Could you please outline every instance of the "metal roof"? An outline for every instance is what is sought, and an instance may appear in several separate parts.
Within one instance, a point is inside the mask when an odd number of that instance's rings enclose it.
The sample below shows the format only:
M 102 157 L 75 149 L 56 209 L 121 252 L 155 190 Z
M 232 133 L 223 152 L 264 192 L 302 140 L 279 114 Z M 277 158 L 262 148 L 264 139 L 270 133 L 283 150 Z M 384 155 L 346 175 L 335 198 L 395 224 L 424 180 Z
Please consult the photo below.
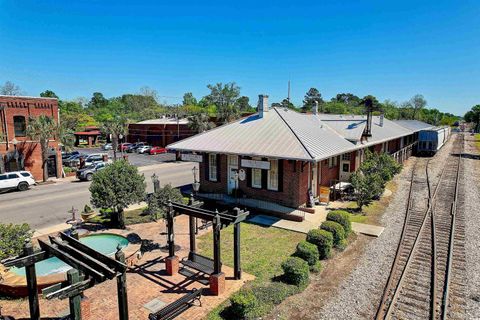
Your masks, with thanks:
M 322 119 L 322 121 L 339 134 L 346 139 L 352 141 L 357 141 L 361 140 L 361 138 L 366 126 L 366 120 L 355 120 L 351 119 L 347 120 L 348 119 L 342 120 L 330 120 Z
M 435 128 L 435 127 L 430 124 L 417 120 L 395 120 L 394 122 L 399 125 L 413 131 L 413 132 L 417 132 L 421 130 L 427 130 Z
M 177 122 L 177 118 L 165 118 L 154 119 L 146 120 L 135 123 L 136 124 L 181 124 L 188 124 L 189 122 L 189 120 L 185 118 L 180 119 L 179 118 Z

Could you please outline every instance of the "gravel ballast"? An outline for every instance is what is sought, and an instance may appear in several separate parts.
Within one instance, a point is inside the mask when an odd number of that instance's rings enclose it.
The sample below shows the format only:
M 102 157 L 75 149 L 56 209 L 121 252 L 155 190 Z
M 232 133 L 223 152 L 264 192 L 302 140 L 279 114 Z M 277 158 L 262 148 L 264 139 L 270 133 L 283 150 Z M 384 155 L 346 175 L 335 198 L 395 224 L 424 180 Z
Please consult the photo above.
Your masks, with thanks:
M 398 186 L 391 202 L 382 217 L 381 224 L 385 229 L 381 236 L 369 242 L 364 253 L 354 270 L 341 284 L 337 292 L 323 308 L 315 315 L 317 319 L 370 319 L 374 318 L 384 290 L 394 258 L 404 223 L 406 205 L 410 183 L 411 172 L 415 158 L 411 158 L 409 165 L 396 177 Z M 434 185 L 451 148 L 453 139 L 451 139 L 436 156 L 429 166 L 429 173 Z

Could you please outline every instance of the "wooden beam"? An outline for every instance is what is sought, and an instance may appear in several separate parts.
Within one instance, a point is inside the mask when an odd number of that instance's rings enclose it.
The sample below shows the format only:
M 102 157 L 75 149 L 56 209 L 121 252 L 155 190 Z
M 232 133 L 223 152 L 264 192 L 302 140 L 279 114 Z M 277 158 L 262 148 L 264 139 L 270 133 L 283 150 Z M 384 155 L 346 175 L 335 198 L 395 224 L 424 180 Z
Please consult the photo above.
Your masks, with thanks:
M 69 299 L 70 319 L 75 320 L 81 320 L 81 294 L 83 290 L 78 292 L 78 289 L 74 289 L 70 291 Z M 69 283 L 73 286 L 78 284 L 79 276 L 79 274 L 78 270 L 72 269 L 74 270 L 69 270 L 67 273 L 67 278 Z
M 40 320 L 40 310 L 39 305 L 38 292 L 36 272 L 35 265 L 28 265 L 25 267 L 27 284 L 27 288 L 29 299 L 29 303 L 30 319 L 35 320 Z M 31 242 L 29 242 L 24 245 L 23 252 L 25 256 L 29 256 L 33 254 L 33 246 Z
M 84 263 L 76 259 L 67 253 L 54 246 L 51 245 L 41 240 L 37 240 L 42 250 L 46 251 L 73 267 L 94 278 L 97 282 L 101 282 L 105 281 L 105 276 Z
M 42 294 L 45 299 L 47 295 L 57 291 L 68 286 L 68 282 L 64 281 L 66 282 L 57 283 L 43 289 L 42 290 Z M 86 280 L 84 275 L 79 275 L 79 281 L 82 282 L 85 280 Z
M 40 251 L 40 252 L 33 253 L 27 256 L 20 257 L 9 260 L 4 262 L 3 265 L 8 268 L 12 267 L 16 267 L 19 268 L 29 266 L 46 259 L 50 257 L 48 253 L 44 251 Z
M 62 232 L 61 231 L 60 237 L 67 242 L 70 246 L 87 254 L 97 260 L 101 262 L 109 267 L 114 269 L 118 272 L 123 272 L 127 269 L 127 265 L 109 257 L 89 247 L 77 240 L 69 236 Z
M 85 290 L 93 286 L 92 282 L 89 278 L 88 280 L 80 281 L 69 285 L 59 289 L 59 290 L 51 292 L 47 294 L 44 294 L 45 299 L 50 300 L 56 298 L 60 299 L 64 299 L 72 297 L 81 293 Z M 72 269 L 68 271 L 70 271 L 75 270 L 73 269 Z
M 55 244 L 61 249 L 80 261 L 81 261 L 98 271 L 105 275 L 107 278 L 112 279 L 117 275 L 116 271 L 109 268 L 109 267 L 90 256 L 79 250 L 70 246 L 66 242 L 62 242 L 59 238 L 52 238 L 51 236 L 50 241 Z

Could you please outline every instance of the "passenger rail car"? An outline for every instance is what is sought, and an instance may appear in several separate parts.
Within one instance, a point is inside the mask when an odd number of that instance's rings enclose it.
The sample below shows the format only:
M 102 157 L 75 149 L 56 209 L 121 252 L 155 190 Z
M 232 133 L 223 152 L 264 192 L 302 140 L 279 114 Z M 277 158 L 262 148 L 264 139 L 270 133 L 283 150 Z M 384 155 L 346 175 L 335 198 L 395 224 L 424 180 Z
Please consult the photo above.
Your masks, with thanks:
M 451 131 L 450 127 L 441 127 L 433 129 L 425 130 L 420 130 L 418 137 L 417 154 L 422 155 L 433 156 L 447 141 L 450 135 L 450 131 Z

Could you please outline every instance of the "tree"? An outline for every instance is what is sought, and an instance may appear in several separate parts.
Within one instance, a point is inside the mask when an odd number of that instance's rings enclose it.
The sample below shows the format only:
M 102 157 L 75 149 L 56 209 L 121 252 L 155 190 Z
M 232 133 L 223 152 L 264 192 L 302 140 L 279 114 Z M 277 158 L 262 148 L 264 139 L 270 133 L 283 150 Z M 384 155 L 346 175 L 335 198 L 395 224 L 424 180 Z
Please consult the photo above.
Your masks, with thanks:
M 409 103 L 412 108 L 413 108 L 412 119 L 416 119 L 416 117 L 420 110 L 421 110 L 426 107 L 427 103 L 427 102 L 421 94 L 417 94 L 411 98 Z
M 249 103 L 249 98 L 246 96 L 242 96 L 237 99 L 236 104 L 237 107 L 241 112 L 253 110 L 252 106 Z
M 216 125 L 212 122 L 210 122 L 210 117 L 205 113 L 198 113 L 189 117 L 189 121 L 188 126 L 191 130 L 197 133 L 199 133 L 212 129 Z
M 197 105 L 197 101 L 196 99 L 191 92 L 188 92 L 183 95 L 183 106 L 193 106 Z
M 231 82 L 226 84 L 220 83 L 213 85 L 210 84 L 206 86 L 211 92 L 205 98 L 208 104 L 212 104 L 216 105 L 217 109 L 217 116 L 220 121 L 224 123 L 227 123 L 236 119 L 240 117 L 239 109 L 236 105 L 236 102 L 240 94 L 240 88 L 235 82 Z
M 3 86 L 0 87 L 0 94 L 3 95 L 17 96 L 22 95 L 22 93 L 21 88 L 17 85 L 10 81 L 6 81 Z
M 363 207 L 363 206 L 368 205 L 372 202 L 374 197 L 380 194 L 382 190 L 382 179 L 378 173 L 365 174 L 365 173 L 359 170 L 351 175 L 350 180 L 352 184 L 356 191 L 356 202 L 360 211 Z
M 48 156 L 49 141 L 53 138 L 58 134 L 59 128 L 57 124 L 53 118 L 45 115 L 41 115 L 38 117 L 32 117 L 29 119 L 26 131 L 26 135 L 35 141 L 39 141 L 41 148 L 42 159 L 43 177 L 43 182 L 47 181 L 48 177 L 48 170 L 47 166 Z
M 40 93 L 40 97 L 55 98 L 60 98 L 52 91 L 50 90 L 46 90 Z
M 152 216 L 152 220 L 157 220 L 159 213 L 162 217 L 165 214 L 166 204 L 170 201 L 179 203 L 183 203 L 183 196 L 180 190 L 171 186 L 171 184 L 167 184 L 156 192 L 150 195 L 148 201 L 148 210 L 151 216 Z
M 350 106 L 358 106 L 360 103 L 361 99 L 357 96 L 353 94 L 349 93 L 339 93 L 341 94 L 337 94 L 336 97 L 335 97 L 330 100 L 343 103 Z
M 64 122 L 61 122 L 61 123 L 58 127 L 57 133 L 60 144 L 62 144 L 66 151 L 70 151 L 74 148 L 75 140 L 74 133 L 72 129 L 68 127 L 68 123 Z
M 0 260 L 20 255 L 23 251 L 23 247 L 25 243 L 31 239 L 33 232 L 30 228 L 28 224 L 25 223 L 17 225 L 15 224 L 4 224 L 0 223 Z
M 108 100 L 104 97 L 102 93 L 98 92 L 94 92 L 92 97 L 88 103 L 88 109 L 92 110 L 93 111 L 106 107 L 108 103 Z
M 128 124 L 126 120 L 118 116 L 111 119 L 105 120 L 102 126 L 102 131 L 106 134 L 110 134 L 112 141 L 112 148 L 114 157 L 114 161 L 116 161 L 117 157 L 118 143 L 121 136 L 125 136 L 128 132 Z
M 377 99 L 377 98 L 372 95 L 368 95 L 361 99 L 361 100 L 359 104 L 367 109 L 367 108 L 371 107 L 373 111 L 374 110 L 377 110 L 381 108 L 381 105 Z
M 137 168 L 124 160 L 120 160 L 106 166 L 106 168 L 98 172 L 93 176 L 93 180 L 89 188 L 91 195 L 91 203 L 98 208 L 111 209 L 111 220 L 113 225 L 121 229 L 125 229 L 124 209 L 128 207 L 129 205 L 143 201 L 145 196 L 145 190 L 146 186 L 144 176 L 139 174 Z
M 472 107 L 470 111 L 469 111 L 465 114 L 464 119 L 466 122 L 473 123 L 475 132 L 479 132 L 480 128 L 480 104 Z
M 307 93 L 306 93 L 303 101 L 303 105 L 301 109 L 302 112 L 310 112 L 317 101 L 320 106 L 324 102 L 322 98 L 321 93 L 315 88 L 310 88 Z

